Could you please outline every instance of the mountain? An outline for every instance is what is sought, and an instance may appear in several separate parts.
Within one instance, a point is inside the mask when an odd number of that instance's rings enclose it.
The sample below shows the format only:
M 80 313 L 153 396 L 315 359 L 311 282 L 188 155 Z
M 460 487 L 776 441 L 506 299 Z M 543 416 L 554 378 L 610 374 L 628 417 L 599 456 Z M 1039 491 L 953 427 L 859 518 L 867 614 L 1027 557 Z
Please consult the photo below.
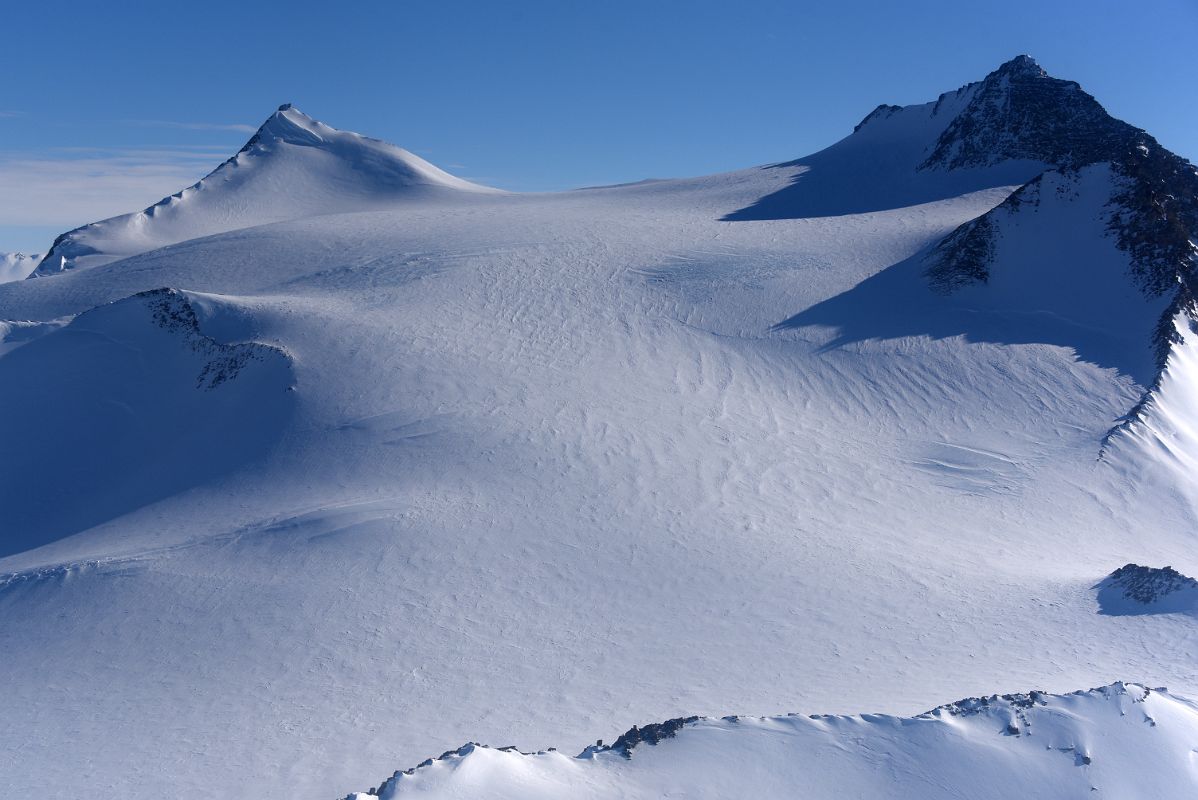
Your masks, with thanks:
M 1185 342 L 1184 329 L 1198 327 L 1198 248 L 1193 237 L 1198 228 L 1198 168 L 1160 146 L 1153 136 L 1111 117 L 1076 84 L 1052 79 L 1022 56 L 989 77 L 968 110 L 951 123 L 924 166 L 970 167 L 1009 157 L 1036 157 L 1051 165 L 990 212 L 963 225 L 937 245 L 928 261 L 928 276 L 936 288 L 947 293 L 983 286 L 977 295 L 996 296 L 993 286 L 1046 289 L 1034 302 L 1041 311 L 1054 302 L 1057 315 L 1093 330 L 1113 328 L 1122 342 L 1145 341 L 1144 324 L 1153 354 L 1149 388 L 1158 388 L 1172 349 Z M 1016 62 L 1023 65 L 1019 75 L 986 89 L 996 76 Z M 1042 244 L 1051 239 L 1076 242 L 1061 252 L 1052 252 Z M 1148 402 L 1146 392 L 1132 417 Z M 1140 297 L 1128 297 L 1129 285 Z M 1055 225 L 1055 238 L 1044 229 Z M 1007 296 L 1007 307 L 1020 301 Z M 1144 319 L 1145 302 L 1151 309 Z
M 1000 66 L 982 80 L 944 94 L 932 103 L 903 107 L 883 104 L 867 115 L 847 138 L 811 156 L 771 167 L 775 169 L 799 169 L 792 184 L 727 216 L 731 220 L 777 219 L 859 213 L 916 205 L 986 188 L 1024 184 L 1050 167 L 1073 169 L 1093 163 L 1126 158 L 1141 142 L 1155 142 L 1142 131 L 1112 117 L 1076 83 L 1050 77 L 1033 59 L 1023 54 Z
M 24 279 L 35 269 L 41 259 L 41 254 L 33 254 L 27 255 L 16 251 L 16 253 L 0 253 L 0 283 Z
M 980 82 L 963 88 L 957 94 L 969 97 L 966 105 L 945 127 L 920 169 L 935 170 L 987 167 L 1009 160 L 1031 161 L 1069 169 L 1123 157 L 1145 137 L 1144 132 L 1110 116 L 1094 98 L 1082 90 L 1078 83 L 1050 77 L 1030 56 L 1021 55 L 1004 64 Z
M 146 209 L 83 226 L 58 237 L 33 274 L 41 277 L 80 267 L 96 266 L 182 241 L 266 223 L 387 206 L 394 203 L 441 196 L 447 192 L 488 193 L 497 191 L 454 177 L 404 149 L 350 132 L 340 131 L 315 120 L 290 105 L 283 105 L 269 118 L 237 154 L 196 183 Z
M 690 798 L 754 797 L 763 800 L 801 796 L 818 800 L 845 797 L 917 798 L 921 800 L 1024 797 L 1089 798 L 1096 796 L 1174 798 L 1192 797 L 1198 785 L 1189 763 L 1198 726 L 1198 706 L 1162 691 L 1135 685 L 1115 684 L 1065 696 L 1037 693 L 969 698 L 908 719 L 884 715 L 688 718 L 631 729 L 609 746 L 591 746 L 574 759 L 553 750 L 529 753 L 470 744 L 398 773 L 370 792 L 350 794 L 345 800 L 404 797 L 533 800 L 540 798 L 659 798 L 681 793 Z
M 331 798 L 468 740 L 579 753 L 599 735 L 649 720 L 810 709 L 890 714 L 839 724 L 900 753 L 919 753 L 909 716 L 944 700 L 1033 685 L 1055 694 L 1125 678 L 1170 687 L 1170 698 L 1198 697 L 1198 616 L 1165 603 L 1137 609 L 1138 571 L 1110 577 L 1125 565 L 1171 565 L 1179 576 L 1194 576 L 1194 331 L 1178 313 L 1161 366 L 1159 324 L 1178 303 L 1188 204 L 1184 162 L 1136 134 L 1130 162 L 1109 145 L 1127 130 L 1098 116 L 1086 95 L 1019 60 L 932 103 L 876 113 L 839 145 L 793 162 L 710 176 L 530 196 L 396 183 L 343 167 L 355 135 L 251 146 L 222 178 L 141 220 L 156 242 L 137 247 L 120 226 L 63 274 L 0 285 L 0 542 L 0 676 L 7 724 L 0 731 L 8 793 L 123 798 Z M 1052 787 L 1121 787 L 1100 760 L 1080 767 L 1036 739 L 992 736 L 996 717 L 929 729 L 964 729 L 981 750 L 1023 760 Z M 1156 750 L 1097 698 L 1072 733 L 1116 740 L 1165 760 L 1158 775 L 1180 776 L 1190 765 L 1171 745 Z M 651 753 L 706 735 L 732 742 L 733 723 L 697 722 Z M 563 761 L 606 787 L 618 769 Z M 1063 156 L 1053 140 L 1097 143 L 1089 156 Z M 762 771 L 780 764 L 762 738 L 738 749 L 761 749 Z M 210 230 L 211 209 L 231 209 L 224 232 Z M 260 177 L 308 188 L 291 198 Z M 924 764 L 934 777 L 950 762 L 938 756 Z M 461 763 L 487 766 L 482 748 Z

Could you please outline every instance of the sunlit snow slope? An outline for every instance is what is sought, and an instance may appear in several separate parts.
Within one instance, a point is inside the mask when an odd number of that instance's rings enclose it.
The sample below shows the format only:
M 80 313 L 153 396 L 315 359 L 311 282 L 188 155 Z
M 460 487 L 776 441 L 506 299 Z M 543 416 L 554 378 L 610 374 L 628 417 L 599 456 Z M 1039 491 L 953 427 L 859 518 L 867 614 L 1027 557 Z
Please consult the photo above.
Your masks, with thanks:
M 182 241 L 260 224 L 324 214 L 359 210 L 426 198 L 448 190 L 475 193 L 491 193 L 495 190 L 456 178 L 400 147 L 324 125 L 286 104 L 271 116 L 241 151 L 197 183 L 144 210 L 90 224 L 60 236 L 33 273 L 40 276 L 71 269 L 98 265 Z
M 931 800 L 1030 798 L 1153 798 L 1182 800 L 1198 794 L 1198 772 L 1194 768 L 1194 743 L 1198 734 L 1198 709 L 1191 703 L 1143 686 L 1118 684 L 1064 696 L 1039 693 L 970 698 L 909 719 L 882 715 L 699 719 L 680 719 L 629 731 L 609 747 L 591 747 L 573 759 L 557 751 L 530 753 L 468 745 L 393 776 L 377 788 L 345 798 L 476 798 L 480 800 L 550 800 L 563 797 L 649 799 L 669 797 L 837 800 L 844 797 Z
M 1020 58 L 937 104 L 878 115 L 830 151 L 901 161 L 865 206 L 847 206 L 825 188 L 864 179 L 856 157 L 821 157 L 709 177 L 543 195 L 489 193 L 437 186 L 408 195 L 370 169 L 341 171 L 343 133 L 272 146 L 259 140 L 182 200 L 66 235 L 56 249 L 79 268 L 0 286 L 0 530 L 0 673 L 6 725 L 0 727 L 0 781 L 9 795 L 114 798 L 330 798 L 467 740 L 578 752 L 599 734 L 657 718 L 808 711 L 909 715 L 948 699 L 1037 686 L 1054 693 L 1130 679 L 1198 697 L 1198 617 L 1179 613 L 1099 614 L 1096 585 L 1128 562 L 1195 573 L 1193 477 L 1168 458 L 1169 431 L 1189 425 L 1183 347 L 1156 326 L 1166 312 L 1186 306 L 1179 279 L 1157 294 L 1129 277 L 1144 255 L 1108 228 L 1115 209 L 1139 209 L 1138 182 L 1108 158 L 1130 140 L 1089 97 Z M 1009 212 L 1011 193 L 1049 169 L 1070 172 L 1040 205 Z M 1065 164 L 1051 138 L 1024 140 L 1021 131 L 1076 130 L 1092 147 L 1084 164 Z M 1158 384 L 1140 448 L 1106 436 Z M 258 190 L 274 159 L 299 193 Z M 984 245 L 958 232 L 995 209 Z M 934 280 L 943 263 L 959 283 Z

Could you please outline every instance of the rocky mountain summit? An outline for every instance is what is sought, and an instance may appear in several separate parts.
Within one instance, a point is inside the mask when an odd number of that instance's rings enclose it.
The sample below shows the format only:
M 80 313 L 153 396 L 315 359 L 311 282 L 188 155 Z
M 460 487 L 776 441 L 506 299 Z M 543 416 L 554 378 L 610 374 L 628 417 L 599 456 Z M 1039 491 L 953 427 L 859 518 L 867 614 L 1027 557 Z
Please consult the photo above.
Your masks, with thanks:
M 1120 158 L 1144 136 L 1144 132 L 1110 116 L 1098 102 L 1075 82 L 1050 77 L 1030 56 L 1021 55 L 1002 65 L 980 82 L 966 86 L 960 92 L 969 97 L 967 106 L 952 119 L 937 141 L 932 152 L 922 165 L 922 169 L 957 169 L 989 166 L 1008 160 L 1038 161 L 1060 168 L 1076 168 L 1092 163 Z
M 945 294 L 989 282 L 995 269 L 1003 269 L 1002 242 L 1026 215 L 1040 212 L 1046 180 L 1055 187 L 1079 184 L 1079 175 L 1105 165 L 1110 176 L 1079 191 L 1058 191 L 1052 201 L 1080 206 L 1089 202 L 1097 207 L 1097 218 L 1122 261 L 1127 280 L 1147 298 L 1161 299 L 1163 308 L 1153 328 L 1151 347 L 1158 371 L 1147 392 L 1155 389 L 1172 347 L 1182 342 L 1175 321 L 1198 327 L 1198 172 L 1193 164 L 1162 147 L 1150 134 L 1112 117 L 1076 83 L 1051 78 L 1028 57 L 1021 56 L 996 70 L 975 88 L 968 107 L 949 124 L 922 169 L 985 166 L 1004 159 L 1019 158 L 1041 161 L 1050 166 L 985 214 L 963 224 L 933 247 L 926 257 L 926 275 L 934 289 Z M 1078 281 L 1092 265 L 1078 263 Z

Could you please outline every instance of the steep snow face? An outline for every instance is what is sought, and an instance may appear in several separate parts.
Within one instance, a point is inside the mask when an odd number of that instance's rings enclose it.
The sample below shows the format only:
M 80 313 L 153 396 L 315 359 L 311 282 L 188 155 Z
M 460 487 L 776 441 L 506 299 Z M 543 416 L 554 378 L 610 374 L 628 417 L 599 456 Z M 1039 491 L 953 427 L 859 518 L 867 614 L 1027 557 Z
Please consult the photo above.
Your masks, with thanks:
M 492 193 L 498 191 L 454 177 L 402 148 L 350 132 L 336 130 L 285 104 L 269 118 L 239 153 L 197 183 L 142 211 L 90 224 L 60 236 L 34 272 L 34 276 L 45 276 L 81 267 L 92 267 L 186 240 L 261 224 L 316 215 L 361 210 L 399 202 L 429 198 L 445 192 Z
M 977 307 L 1052 315 L 1036 321 L 1080 326 L 1070 333 L 1061 330 L 1052 341 L 1072 342 L 1081 355 L 1123 369 L 1148 389 L 1132 412 L 1128 424 L 1137 424 L 1150 396 L 1162 381 L 1168 360 L 1184 362 L 1186 337 L 1184 329 L 1198 325 L 1198 170 L 1139 131 L 1138 144 L 1112 161 L 1092 163 L 1082 168 L 1046 170 L 989 212 L 964 224 L 943 240 L 926 256 L 927 276 L 935 289 Z
M 555 800 L 560 797 L 651 799 L 664 797 L 789 799 L 834 800 L 845 797 L 885 797 L 900 800 L 1004 800 L 1017 796 L 1085 800 L 1093 797 L 1187 799 L 1198 793 L 1193 746 L 1198 733 L 1198 707 L 1163 690 L 1120 683 L 1067 696 L 1036 692 L 964 700 L 909 719 L 883 715 L 691 719 L 633 729 L 611 748 L 591 747 L 574 759 L 556 751 L 529 753 L 470 744 L 394 776 L 372 791 L 348 795 L 347 800 L 409 798 L 474 798 L 482 800 Z
M 930 282 L 938 291 L 953 295 L 952 302 L 1024 333 L 1074 348 L 1081 357 L 1121 370 L 1142 385 L 1152 385 L 1158 369 L 1153 341 L 1160 318 L 1172 304 L 1172 296 L 1144 287 L 1130 253 L 1119 247 L 1118 238 L 1110 233 L 1112 207 L 1125 184 L 1109 163 L 1066 172 L 1051 170 L 1021 188 L 994 210 L 962 226 L 930 252 L 925 262 Z
M 1136 472 L 1145 461 L 1165 465 L 1174 476 L 1178 487 L 1198 502 L 1198 489 L 1192 477 L 1198 473 L 1198 360 L 1198 335 L 1188 314 L 1179 314 L 1170 321 L 1178 341 L 1170 347 L 1165 364 L 1152 390 L 1146 394 L 1121 425 L 1112 432 L 1104 450 L 1104 456 L 1119 469 L 1126 472 Z
M 27 255 L 16 251 L 16 253 L 0 253 L 0 283 L 24 279 L 32 273 L 42 258 L 41 254 L 33 254 Z

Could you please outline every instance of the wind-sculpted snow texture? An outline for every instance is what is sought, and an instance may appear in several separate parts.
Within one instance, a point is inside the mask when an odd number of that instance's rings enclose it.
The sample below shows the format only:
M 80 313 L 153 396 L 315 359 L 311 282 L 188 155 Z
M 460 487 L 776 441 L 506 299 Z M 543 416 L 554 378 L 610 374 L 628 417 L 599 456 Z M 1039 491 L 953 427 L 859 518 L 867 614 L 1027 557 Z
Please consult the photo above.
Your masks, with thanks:
M 729 798 L 834 800 L 848 796 L 928 800 L 1031 798 L 1153 798 L 1182 800 L 1198 793 L 1198 780 L 1193 767 L 1193 745 L 1198 733 L 1198 707 L 1165 692 L 1131 684 L 1116 684 L 1070 695 L 1036 693 L 970 698 L 909 719 L 881 715 L 700 719 L 672 720 L 669 734 L 631 749 L 591 747 L 574 759 L 553 750 L 529 753 L 470 744 L 393 776 L 372 791 L 348 795 L 345 800 L 470 797 L 479 800 L 532 800 L 556 798 Z
M 1152 335 L 1175 296 L 1146 290 L 1134 271 L 1149 251 L 1177 269 L 1180 239 L 1147 225 L 1121 240 L 1110 204 L 1131 190 L 1123 166 L 1104 160 L 1065 170 L 1013 150 L 984 166 L 923 166 L 952 122 L 990 89 L 974 83 L 925 105 L 879 110 L 841 143 L 793 163 L 711 176 L 534 196 L 480 191 L 429 171 L 393 148 L 282 110 L 247 149 L 176 201 L 66 235 L 44 276 L 0 285 L 0 672 L 5 718 L 0 734 L 5 795 L 108 798 L 328 798 L 468 740 L 573 752 L 641 721 L 797 709 L 910 715 L 941 700 L 1027 685 L 1058 693 L 1128 677 L 1198 697 L 1198 617 L 1187 613 L 1098 614 L 1095 584 L 1120 564 L 1169 565 L 1198 576 L 1193 538 L 1198 460 L 1198 340 L 1182 313 L 1162 372 Z M 987 278 L 935 292 L 925 273 L 938 243 L 978 218 L 994 227 Z M 658 743 L 595 756 L 634 768 L 705 732 L 721 742 L 759 723 L 697 721 Z M 1059 763 L 1080 787 L 1104 755 L 1085 768 L 1037 738 L 989 737 L 1035 771 Z M 959 717 L 936 722 L 844 722 L 845 729 L 955 731 Z M 1152 203 L 1189 208 L 1150 177 Z M 1103 440 L 1155 382 L 1135 421 Z M 1111 793 L 1121 784 L 1102 774 L 1092 784 Z M 462 763 L 486 764 L 482 748 Z

